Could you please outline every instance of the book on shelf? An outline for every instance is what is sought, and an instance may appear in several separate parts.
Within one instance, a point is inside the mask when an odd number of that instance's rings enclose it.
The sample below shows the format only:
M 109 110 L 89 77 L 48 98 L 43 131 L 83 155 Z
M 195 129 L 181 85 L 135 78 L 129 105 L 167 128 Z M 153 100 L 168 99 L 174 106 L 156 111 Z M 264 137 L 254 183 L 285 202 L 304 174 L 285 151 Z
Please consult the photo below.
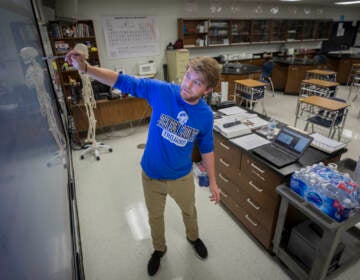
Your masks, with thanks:
M 91 37 L 95 36 L 94 33 L 93 27 L 89 24 L 81 22 L 77 23 L 52 22 L 49 25 L 49 32 L 51 37 L 56 39 L 77 38 Z

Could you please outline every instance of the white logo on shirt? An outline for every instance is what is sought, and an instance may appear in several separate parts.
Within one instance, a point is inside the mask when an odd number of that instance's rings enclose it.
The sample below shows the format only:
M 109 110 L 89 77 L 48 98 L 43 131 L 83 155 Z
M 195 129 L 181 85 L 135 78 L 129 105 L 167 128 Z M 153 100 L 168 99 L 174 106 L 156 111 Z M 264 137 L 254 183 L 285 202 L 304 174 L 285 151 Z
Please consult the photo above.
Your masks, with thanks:
M 194 142 L 195 138 L 199 132 L 199 130 L 185 125 L 188 120 L 188 114 L 184 111 L 180 111 L 177 116 L 178 121 L 165 114 L 161 114 L 160 118 L 157 122 L 157 125 L 163 129 L 162 133 L 162 137 L 173 143 L 178 146 L 183 147 L 189 142 Z
M 179 121 L 181 125 L 187 124 L 186 123 L 188 120 L 188 116 L 186 112 L 184 111 L 180 111 L 177 116 L 177 118 Z

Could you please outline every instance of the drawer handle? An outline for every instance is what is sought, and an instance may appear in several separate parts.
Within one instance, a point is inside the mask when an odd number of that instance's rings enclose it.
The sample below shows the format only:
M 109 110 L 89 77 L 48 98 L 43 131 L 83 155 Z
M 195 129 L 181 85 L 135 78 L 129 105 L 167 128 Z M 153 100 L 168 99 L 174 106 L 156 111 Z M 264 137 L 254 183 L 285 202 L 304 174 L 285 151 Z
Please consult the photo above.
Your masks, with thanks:
M 256 227 L 257 226 L 259 225 L 256 223 L 246 214 L 245 217 L 252 225 Z
M 265 181 L 265 178 L 260 175 L 259 173 L 254 170 L 250 171 L 263 181 Z
M 264 190 L 259 188 L 255 185 L 255 183 L 254 185 L 252 181 L 249 181 L 248 184 L 253 187 L 256 191 L 261 192 Z
M 229 196 L 220 189 L 220 193 L 226 198 Z
M 261 209 L 260 208 L 259 206 L 256 206 L 254 202 L 252 202 L 250 198 L 247 198 L 246 200 L 251 206 L 257 210 Z
M 225 183 L 228 183 L 230 181 L 224 177 L 223 176 L 220 172 L 218 175 Z
M 251 166 L 261 173 L 263 174 L 265 171 L 266 170 L 263 170 L 257 166 L 253 163 L 251 163 Z
M 230 165 L 230 164 L 226 162 L 221 158 L 219 160 L 224 166 L 229 167 Z
M 224 144 L 222 143 L 224 142 L 220 142 L 220 145 L 224 148 L 228 150 L 230 150 L 230 147 L 229 147 Z

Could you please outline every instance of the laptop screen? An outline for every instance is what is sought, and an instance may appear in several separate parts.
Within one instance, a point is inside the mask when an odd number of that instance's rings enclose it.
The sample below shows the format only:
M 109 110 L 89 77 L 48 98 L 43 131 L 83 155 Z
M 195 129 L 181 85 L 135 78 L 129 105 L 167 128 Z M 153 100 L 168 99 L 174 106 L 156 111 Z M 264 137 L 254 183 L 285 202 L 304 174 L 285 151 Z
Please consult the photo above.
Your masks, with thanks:
M 306 148 L 308 147 L 312 140 L 312 137 L 301 133 L 287 127 L 283 127 L 279 132 L 277 136 L 276 135 L 275 143 L 280 144 L 280 145 L 289 149 L 299 154 L 303 153 Z

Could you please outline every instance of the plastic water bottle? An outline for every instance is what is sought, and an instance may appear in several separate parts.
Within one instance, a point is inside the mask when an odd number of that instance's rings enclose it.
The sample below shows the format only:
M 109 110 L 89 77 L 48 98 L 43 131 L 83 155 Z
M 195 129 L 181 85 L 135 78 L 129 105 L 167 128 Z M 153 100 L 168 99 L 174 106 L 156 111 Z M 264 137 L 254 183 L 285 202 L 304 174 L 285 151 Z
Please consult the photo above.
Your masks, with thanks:
M 302 175 L 301 170 L 296 170 L 292 175 L 290 181 L 290 188 L 301 196 L 304 196 L 305 189 L 306 185 L 303 181 L 302 179 Z
M 359 156 L 356 167 L 353 173 L 353 179 L 358 185 L 359 187 L 360 185 L 360 156 Z
M 273 140 L 274 138 L 276 125 L 276 121 L 273 119 L 271 119 L 268 124 L 267 135 L 267 139 L 269 140 Z
M 321 208 L 323 204 L 323 199 L 325 195 L 324 194 L 320 186 L 319 185 L 318 180 L 317 180 L 313 177 L 311 177 L 308 187 L 308 192 L 307 190 L 306 197 L 307 201 L 308 201 L 314 204 L 318 207 Z

